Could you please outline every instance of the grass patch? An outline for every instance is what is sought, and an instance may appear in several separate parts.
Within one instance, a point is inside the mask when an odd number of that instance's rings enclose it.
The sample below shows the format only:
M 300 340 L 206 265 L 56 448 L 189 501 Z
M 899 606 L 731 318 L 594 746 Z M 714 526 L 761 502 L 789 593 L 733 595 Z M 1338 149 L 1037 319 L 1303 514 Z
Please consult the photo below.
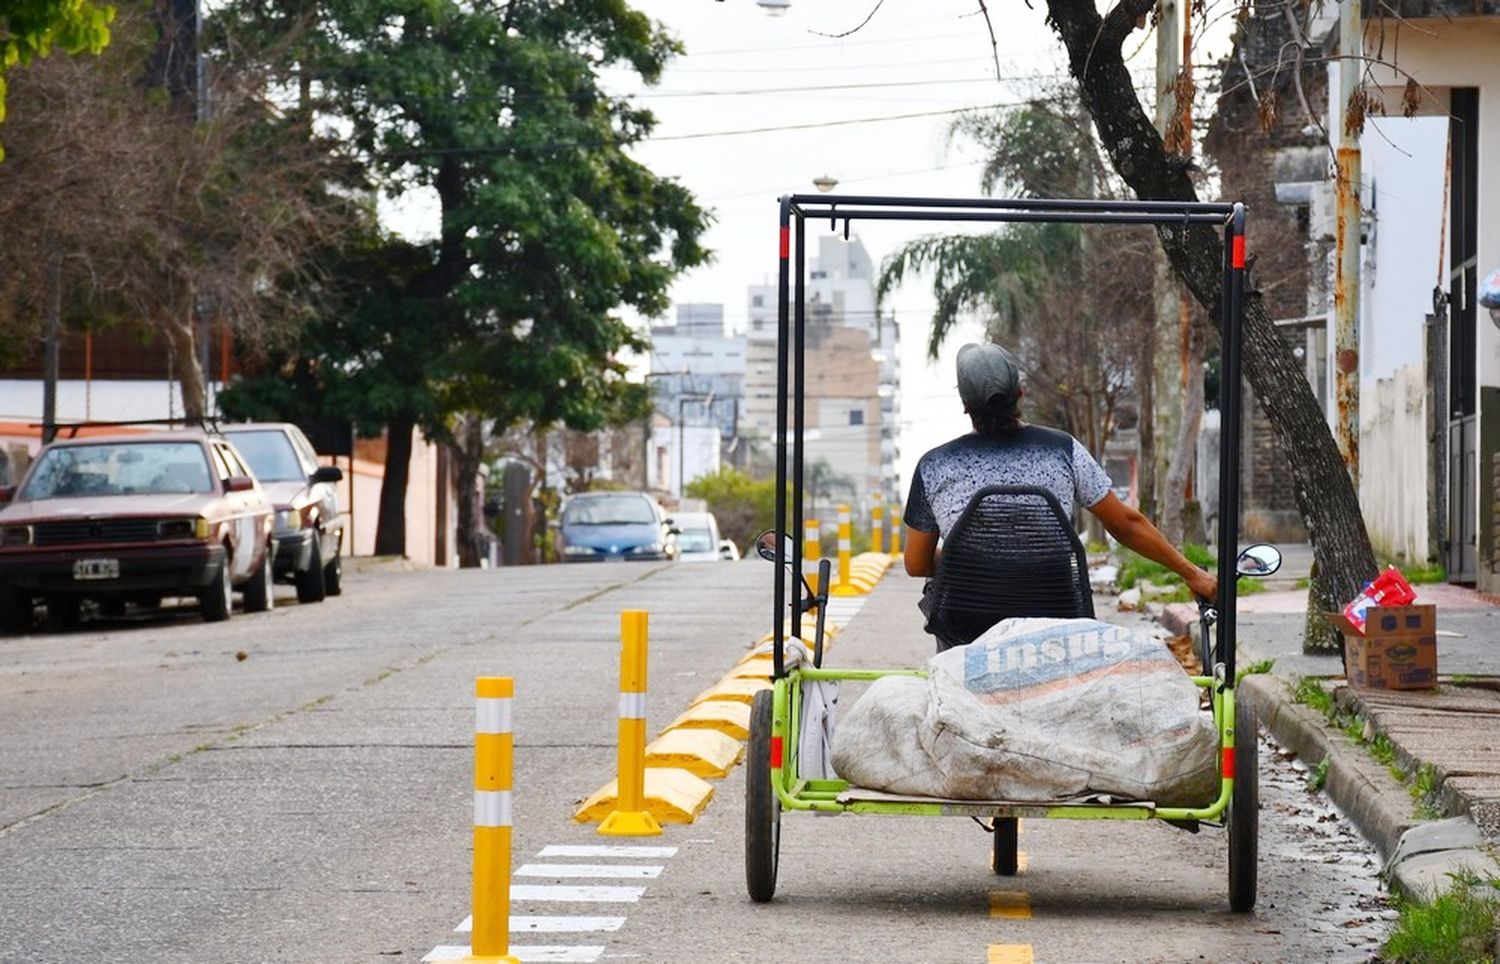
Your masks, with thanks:
M 1311 579 L 1306 577 L 1300 577 L 1294 583 L 1294 588 L 1301 590 L 1306 590 L 1311 588 Z
M 1329 757 L 1324 757 L 1319 763 L 1309 770 L 1307 782 L 1311 790 L 1322 790 L 1326 784 L 1330 761 Z
M 1500 911 L 1500 893 L 1494 879 L 1482 881 L 1472 875 L 1454 876 L 1455 886 L 1429 903 L 1403 898 L 1395 899 L 1399 917 L 1382 951 L 1382 960 L 1415 964 L 1467 964 L 1480 961 L 1492 961 L 1496 913 Z
M 1399 563 L 1388 562 L 1386 565 L 1396 565 L 1410 585 L 1442 583 L 1447 581 L 1447 575 L 1445 567 L 1439 562 L 1425 562 L 1418 564 L 1409 564 L 1405 566 Z M 1382 572 L 1386 566 L 1382 565 Z
M 1104 553 L 1109 551 L 1109 547 L 1106 543 L 1091 541 L 1085 545 L 1087 554 L 1097 554 Z
M 1294 700 L 1305 705 L 1327 717 L 1331 718 L 1334 714 L 1334 701 L 1332 695 L 1328 693 L 1317 679 L 1308 677 L 1300 677 L 1294 689 Z
M 1438 804 L 1438 778 L 1434 767 L 1430 764 L 1422 764 L 1412 776 L 1408 789 L 1414 802 L 1415 813 L 1420 819 L 1427 820 L 1439 819 L 1446 815 Z
M 1236 686 L 1247 676 L 1270 673 L 1274 665 L 1274 659 L 1264 659 L 1240 668 L 1236 671 Z

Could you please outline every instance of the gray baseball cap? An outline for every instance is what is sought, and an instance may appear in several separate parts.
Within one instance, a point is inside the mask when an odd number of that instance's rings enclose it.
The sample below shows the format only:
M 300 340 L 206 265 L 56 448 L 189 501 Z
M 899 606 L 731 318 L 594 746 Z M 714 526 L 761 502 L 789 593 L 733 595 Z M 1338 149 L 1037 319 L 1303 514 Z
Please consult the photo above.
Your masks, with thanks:
M 972 413 L 984 409 L 996 395 L 1008 401 L 1017 400 L 1020 387 L 1020 372 L 1014 356 L 994 343 L 969 343 L 960 348 L 957 357 L 957 381 L 959 393 L 966 409 Z

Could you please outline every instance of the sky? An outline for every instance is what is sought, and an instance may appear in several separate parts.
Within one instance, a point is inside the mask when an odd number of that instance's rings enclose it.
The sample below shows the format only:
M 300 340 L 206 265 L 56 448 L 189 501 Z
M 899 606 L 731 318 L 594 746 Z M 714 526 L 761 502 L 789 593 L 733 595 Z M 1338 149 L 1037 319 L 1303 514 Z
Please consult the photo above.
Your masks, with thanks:
M 632 153 L 659 174 L 678 178 L 713 212 L 715 221 L 705 241 L 715 252 L 714 262 L 684 274 L 671 289 L 674 302 L 722 302 L 731 329 L 745 322 L 746 285 L 776 277 L 777 198 L 783 193 L 816 191 L 812 179 L 827 175 L 840 181 L 834 192 L 934 196 L 976 195 L 982 155 L 970 144 L 949 141 L 948 128 L 959 110 L 1023 100 L 1038 74 L 1060 76 L 1066 62 L 1041 13 L 1015 0 L 991 3 L 1002 78 L 997 80 L 994 49 L 975 0 L 885 0 L 863 28 L 840 40 L 822 35 L 848 32 L 870 14 L 876 0 L 792 0 L 785 16 L 770 17 L 752 0 L 639 0 L 633 5 L 666 26 L 687 50 L 668 67 L 658 85 L 647 89 L 624 70 L 604 75 L 612 91 L 635 94 L 659 119 L 654 135 Z M 925 357 L 933 298 L 925 284 L 908 283 L 886 302 L 902 326 L 901 459 L 898 468 L 904 487 L 921 452 L 969 429 L 954 390 L 952 355 L 963 342 L 983 337 L 978 322 L 951 336 L 938 364 Z M 918 224 L 870 222 L 855 228 L 877 264 L 907 240 L 936 229 Z M 894 115 L 920 115 L 868 123 L 846 123 Z M 723 132 L 788 127 L 738 135 Z
M 686 48 L 651 88 L 626 69 L 605 71 L 604 85 L 615 93 L 636 96 L 659 120 L 652 137 L 632 150 L 654 172 L 679 179 L 715 217 L 705 242 L 716 253 L 712 263 L 684 273 L 671 288 L 673 302 L 722 302 L 730 329 L 744 326 L 747 285 L 774 277 L 777 265 L 777 203 L 781 193 L 814 192 L 813 178 L 836 177 L 836 192 L 938 196 L 977 196 L 981 156 L 973 144 L 949 141 L 948 127 L 960 110 L 1021 102 L 1037 88 L 1037 78 L 1062 79 L 1067 65 L 1061 46 L 1045 23 L 1042 0 L 988 0 L 996 41 L 994 48 L 977 0 L 791 0 L 784 16 L 771 17 L 753 0 L 632 0 L 632 5 L 665 26 Z M 933 297 L 925 283 L 909 282 L 886 302 L 902 326 L 900 473 L 904 487 L 921 452 L 969 429 L 954 389 L 953 356 L 963 342 L 983 338 L 978 322 L 951 335 L 936 364 L 925 355 Z M 856 229 L 877 264 L 904 242 L 937 228 L 894 222 L 869 222 Z M 414 197 L 404 209 L 389 208 L 397 224 L 432 219 L 431 203 Z M 1133 35 L 1138 62 L 1149 71 L 1154 49 L 1151 32 Z

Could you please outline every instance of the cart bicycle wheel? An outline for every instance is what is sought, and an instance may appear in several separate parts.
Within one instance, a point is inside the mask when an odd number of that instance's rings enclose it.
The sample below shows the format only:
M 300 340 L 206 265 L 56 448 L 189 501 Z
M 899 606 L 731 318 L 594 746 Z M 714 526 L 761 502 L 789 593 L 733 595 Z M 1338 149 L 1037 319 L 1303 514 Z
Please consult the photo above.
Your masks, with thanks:
M 771 786 L 771 763 L 770 756 L 773 698 L 771 690 L 764 690 L 755 695 L 752 705 L 746 763 L 745 840 L 745 861 L 747 889 L 752 901 L 769 902 L 774 895 L 778 866 L 781 810 L 780 803 Z
M 1258 855 L 1258 716 L 1248 700 L 1235 699 L 1234 787 L 1229 807 L 1228 831 L 1229 851 L 1228 857 L 1230 906 L 1234 912 L 1247 913 L 1254 909 L 1257 895 Z
M 1015 876 L 1019 870 L 1018 851 L 1018 818 L 995 818 L 993 822 L 991 868 L 996 875 L 1005 876 Z

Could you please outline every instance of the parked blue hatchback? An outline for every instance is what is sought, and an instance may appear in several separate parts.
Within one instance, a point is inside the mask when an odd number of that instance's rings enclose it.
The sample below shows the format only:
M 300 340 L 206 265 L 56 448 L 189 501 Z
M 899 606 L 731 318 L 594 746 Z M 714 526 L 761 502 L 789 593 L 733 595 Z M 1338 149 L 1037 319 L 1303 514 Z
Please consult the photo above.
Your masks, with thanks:
M 591 492 L 571 496 L 564 505 L 559 528 L 559 547 L 561 559 L 568 562 L 599 561 L 658 561 L 675 559 L 678 551 L 676 539 L 677 530 L 653 497 L 641 492 Z

